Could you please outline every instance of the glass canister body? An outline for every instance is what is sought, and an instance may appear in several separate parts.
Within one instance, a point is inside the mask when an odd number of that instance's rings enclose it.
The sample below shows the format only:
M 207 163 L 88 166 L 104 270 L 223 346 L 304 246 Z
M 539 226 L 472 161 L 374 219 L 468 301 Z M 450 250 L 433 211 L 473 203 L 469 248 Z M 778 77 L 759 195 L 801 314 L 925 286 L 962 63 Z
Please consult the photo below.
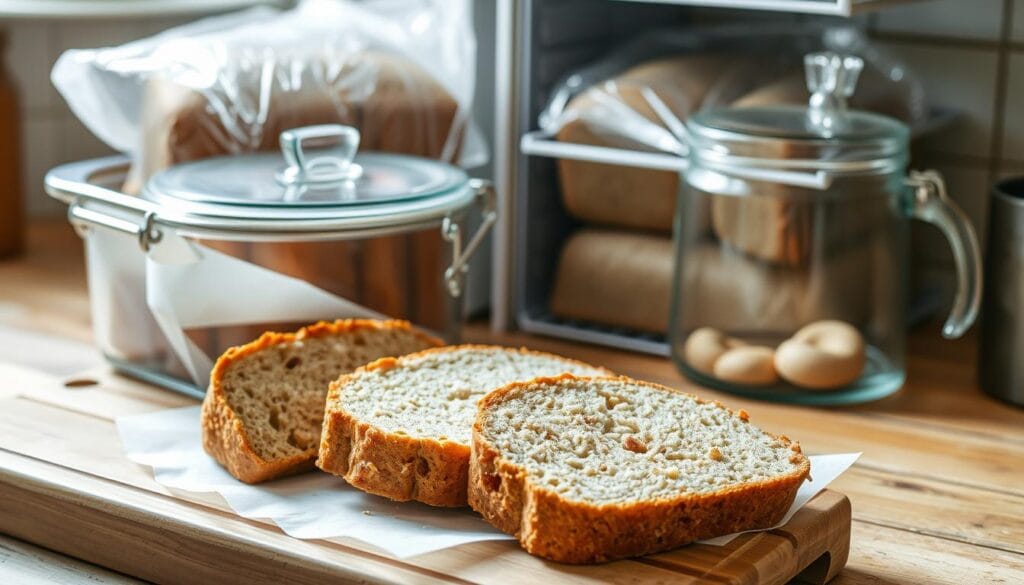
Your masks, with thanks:
M 909 218 L 919 219 L 937 226 L 949 240 L 959 281 L 954 302 L 942 334 L 958 338 L 975 320 L 980 298 L 980 256 L 977 238 L 964 213 L 947 197 L 942 177 L 934 171 L 906 173 L 910 129 L 893 119 L 845 107 L 864 62 L 855 57 L 822 52 L 805 56 L 809 105 L 711 109 L 690 117 L 685 125 L 691 151 L 677 210 L 675 279 L 670 337 L 673 355 L 683 373 L 708 386 L 752 396 L 808 404 L 846 404 L 882 398 L 903 385 L 906 293 Z
M 756 397 L 811 404 L 842 404 L 876 399 L 898 390 L 904 382 L 905 301 L 907 284 L 908 222 L 905 159 L 897 156 L 882 172 L 861 172 L 832 176 L 827 187 L 794 184 L 710 168 L 695 156 L 683 182 L 676 220 L 676 260 L 671 331 L 673 357 L 684 373 L 706 386 Z M 854 380 L 827 388 L 811 388 L 780 376 L 774 362 L 780 356 L 776 349 L 803 329 L 821 323 L 853 326 L 864 340 L 863 365 Z M 766 348 L 771 351 L 743 350 L 737 363 L 710 364 L 701 359 L 700 340 L 728 347 Z
M 470 260 L 497 217 L 495 192 L 487 182 L 468 178 L 462 170 L 437 161 L 392 153 L 357 153 L 359 133 L 339 124 L 293 128 L 281 134 L 282 153 L 256 153 L 202 159 L 170 167 L 151 178 L 138 198 L 116 191 L 124 180 L 124 160 L 119 157 L 65 164 L 48 172 L 46 184 L 49 194 L 69 204 L 68 218 L 85 238 L 93 318 L 98 344 L 117 369 L 191 395 L 202 395 L 216 357 L 228 348 L 249 342 L 265 331 L 290 331 L 314 321 L 342 318 L 401 318 L 456 343 L 462 323 L 463 296 Z M 468 231 L 468 217 L 478 211 L 479 226 Z

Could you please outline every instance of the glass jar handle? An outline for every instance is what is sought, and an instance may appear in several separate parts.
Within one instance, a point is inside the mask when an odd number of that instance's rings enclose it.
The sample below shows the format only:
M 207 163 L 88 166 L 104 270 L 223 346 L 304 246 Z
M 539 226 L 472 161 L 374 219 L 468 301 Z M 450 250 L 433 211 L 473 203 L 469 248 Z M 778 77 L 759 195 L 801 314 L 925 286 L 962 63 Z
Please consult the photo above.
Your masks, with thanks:
M 906 183 L 913 189 L 910 211 L 912 217 L 932 224 L 939 228 L 946 237 L 952 250 L 957 273 L 957 289 L 952 308 L 941 331 L 945 338 L 959 338 L 976 320 L 980 304 L 982 283 L 980 247 L 974 230 L 963 211 L 947 196 L 945 183 L 940 174 L 932 169 L 924 172 L 912 171 Z
M 283 131 L 280 135 L 279 141 L 283 157 L 288 164 L 287 168 L 278 175 L 279 180 L 286 185 L 301 183 L 329 183 L 355 180 L 363 174 L 361 166 L 353 162 L 360 142 L 360 132 L 355 128 L 338 124 L 325 124 L 295 128 Z

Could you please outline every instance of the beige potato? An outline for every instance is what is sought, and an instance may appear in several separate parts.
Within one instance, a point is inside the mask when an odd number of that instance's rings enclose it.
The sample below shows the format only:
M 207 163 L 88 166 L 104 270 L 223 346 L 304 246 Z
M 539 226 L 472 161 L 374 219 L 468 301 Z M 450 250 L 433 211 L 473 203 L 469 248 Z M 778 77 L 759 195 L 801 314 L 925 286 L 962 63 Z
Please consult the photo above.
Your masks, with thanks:
M 687 339 L 684 346 L 684 356 L 688 364 L 697 371 L 709 375 L 715 375 L 714 368 L 716 362 L 726 351 L 747 345 L 742 341 L 728 336 L 716 329 L 708 327 L 703 327 L 692 332 Z
M 865 342 L 858 330 L 845 322 L 832 320 L 815 322 L 802 328 L 790 339 L 780 344 L 775 353 L 774 366 L 779 375 L 790 383 L 810 389 L 829 390 L 844 386 L 856 380 L 862 373 L 866 359 Z

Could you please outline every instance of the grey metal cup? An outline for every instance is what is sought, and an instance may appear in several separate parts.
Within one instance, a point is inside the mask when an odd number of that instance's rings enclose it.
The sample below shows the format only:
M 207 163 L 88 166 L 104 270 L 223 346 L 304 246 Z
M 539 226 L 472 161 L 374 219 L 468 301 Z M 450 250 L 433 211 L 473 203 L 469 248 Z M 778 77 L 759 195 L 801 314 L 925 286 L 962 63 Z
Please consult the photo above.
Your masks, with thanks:
M 994 188 L 990 208 L 985 280 L 978 365 L 980 385 L 983 391 L 998 399 L 1024 407 L 1024 177 L 999 182 Z

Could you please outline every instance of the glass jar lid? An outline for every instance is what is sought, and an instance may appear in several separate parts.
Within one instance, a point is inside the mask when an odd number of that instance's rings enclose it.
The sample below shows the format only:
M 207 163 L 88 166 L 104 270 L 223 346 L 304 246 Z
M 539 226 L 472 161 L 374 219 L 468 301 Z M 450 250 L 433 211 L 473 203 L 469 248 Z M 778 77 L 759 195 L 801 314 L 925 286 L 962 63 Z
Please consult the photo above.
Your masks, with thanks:
M 426 197 L 449 191 L 464 184 L 467 179 L 461 170 L 417 157 L 380 153 L 358 154 L 352 161 L 362 169 L 361 176 L 351 180 L 286 184 L 281 181 L 282 161 L 280 154 L 261 153 L 252 155 L 215 157 L 175 166 L 153 177 L 147 188 L 147 194 L 158 199 L 172 198 L 200 203 L 214 203 L 227 205 L 283 207 L 314 207 L 360 205 L 390 202 Z
M 783 105 L 775 106 L 715 109 L 695 114 L 687 121 L 693 155 L 703 163 L 728 166 L 842 172 L 876 172 L 903 167 L 909 140 L 909 128 L 897 120 L 881 115 L 847 109 L 847 100 L 853 93 L 863 62 L 860 58 L 829 53 L 817 53 L 805 56 L 808 87 L 811 94 L 808 106 Z
M 358 153 L 359 130 L 342 125 L 320 125 L 287 130 L 281 134 L 281 152 L 216 157 L 176 165 L 153 176 L 144 188 L 143 197 L 158 204 L 168 212 L 211 218 L 266 220 L 337 219 L 379 217 L 400 219 L 404 212 L 415 212 L 418 217 L 434 209 L 441 215 L 450 207 L 452 197 L 462 200 L 469 179 L 463 171 L 449 164 L 418 157 L 386 153 Z
M 716 134 L 720 136 L 728 135 L 747 138 L 753 141 L 766 139 L 807 141 L 826 140 L 835 143 L 861 143 L 898 141 L 906 137 L 907 127 L 897 120 L 881 115 L 857 111 L 845 111 L 842 116 L 842 123 L 837 127 L 828 127 L 815 123 L 807 107 L 792 105 L 781 105 L 768 107 L 731 108 L 711 110 L 693 115 L 693 129 L 702 135 Z

